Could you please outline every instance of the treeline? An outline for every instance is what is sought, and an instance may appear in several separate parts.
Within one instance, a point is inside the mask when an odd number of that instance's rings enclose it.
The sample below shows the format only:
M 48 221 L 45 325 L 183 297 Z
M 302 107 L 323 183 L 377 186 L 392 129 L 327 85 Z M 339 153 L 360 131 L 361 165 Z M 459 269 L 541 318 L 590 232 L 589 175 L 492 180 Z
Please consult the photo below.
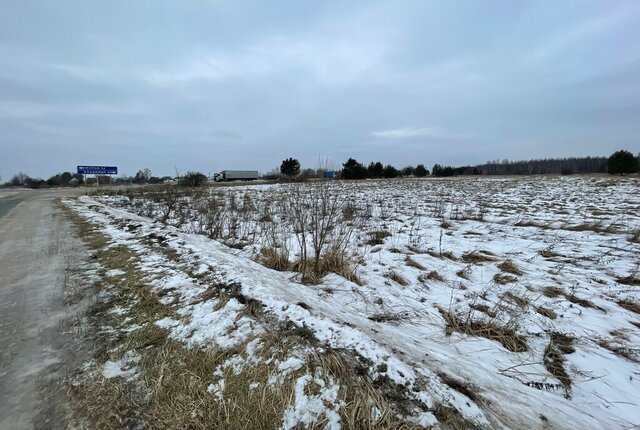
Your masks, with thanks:
M 523 161 L 510 161 L 506 160 L 489 162 L 481 165 L 471 167 L 467 166 L 463 168 L 462 174 L 507 175 L 559 174 L 566 175 L 572 174 L 607 173 L 607 157 L 570 157 L 572 158 L 548 159 L 538 159 Z
M 82 175 L 69 172 L 60 173 L 52 176 L 46 180 L 39 178 L 33 178 L 27 174 L 20 172 L 13 176 L 11 180 L 6 183 L 7 186 L 20 186 L 32 188 L 36 188 L 68 186 L 72 186 L 82 184 L 84 183 L 84 179 Z
M 432 175 L 442 177 L 464 175 L 522 175 L 553 174 L 568 175 L 575 174 L 608 173 L 613 174 L 636 173 L 640 165 L 640 156 L 634 156 L 630 151 L 620 150 L 608 157 L 576 157 L 552 159 L 537 159 L 522 161 L 496 160 L 480 165 L 455 167 L 449 166 L 433 165 Z

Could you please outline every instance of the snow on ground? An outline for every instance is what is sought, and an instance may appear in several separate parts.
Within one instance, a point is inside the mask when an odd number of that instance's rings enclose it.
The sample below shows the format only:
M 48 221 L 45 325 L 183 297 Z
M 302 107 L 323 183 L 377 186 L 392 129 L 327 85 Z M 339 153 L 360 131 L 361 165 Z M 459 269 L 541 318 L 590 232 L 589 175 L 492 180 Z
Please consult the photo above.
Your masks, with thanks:
M 318 285 L 301 285 L 297 273 L 272 271 L 253 261 L 275 239 L 291 249 L 291 260 L 299 253 L 294 231 L 283 209 L 298 185 L 267 185 L 221 188 L 180 197 L 172 208 L 168 196 L 129 195 L 82 198 L 70 205 L 83 216 L 100 225 L 116 244 L 129 246 L 141 255 L 141 269 L 153 279 L 154 289 L 165 291 L 166 304 L 177 302 L 179 319 L 166 318 L 157 322 L 190 347 L 211 345 L 225 350 L 244 343 L 267 329 L 241 313 L 243 306 L 234 298 L 225 303 L 198 300 L 207 289 L 201 280 L 208 275 L 222 283 L 240 285 L 242 296 L 260 301 L 270 315 L 309 329 L 327 347 L 352 350 L 371 362 L 371 377 L 385 376 L 408 389 L 406 395 L 423 408 L 407 419 L 427 425 L 436 422 L 430 411 L 436 403 L 451 406 L 476 426 L 516 428 L 625 428 L 640 424 L 640 329 L 638 271 L 640 267 L 640 188 L 637 180 L 599 177 L 530 178 L 468 179 L 412 181 L 372 181 L 323 185 L 344 198 L 342 225 L 352 225 L 346 249 L 355 266 L 359 285 L 333 273 L 325 276 Z M 337 429 L 337 385 L 310 372 L 296 380 L 295 402 L 283 417 L 283 428 L 310 423 L 321 414 Z M 285 372 L 305 359 L 295 354 L 278 365 Z M 304 385 L 314 380 L 322 389 L 314 396 L 304 395 Z M 174 225 L 169 227 L 129 212 L 139 213 Z M 210 392 L 223 394 L 223 379 Z M 156 248 L 174 251 L 171 260 Z M 447 327 L 447 314 L 458 322 Z M 494 328 L 508 330 L 495 336 Z M 234 246 L 228 247 L 202 234 Z

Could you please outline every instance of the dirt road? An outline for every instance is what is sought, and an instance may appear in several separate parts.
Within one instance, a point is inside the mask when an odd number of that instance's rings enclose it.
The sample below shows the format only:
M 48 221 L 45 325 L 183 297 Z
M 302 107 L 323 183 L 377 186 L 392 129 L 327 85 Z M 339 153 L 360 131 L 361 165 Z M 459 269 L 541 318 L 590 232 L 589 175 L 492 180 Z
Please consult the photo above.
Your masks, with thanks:
M 0 191 L 0 429 L 64 428 L 64 421 L 57 396 L 44 390 L 50 380 L 63 376 L 66 364 L 72 362 L 75 355 L 61 329 L 64 320 L 73 312 L 64 302 L 63 293 L 69 278 L 69 271 L 78 266 L 84 259 L 83 246 L 55 203 L 56 199 L 76 194 L 76 190 L 23 190 L 19 191 Z

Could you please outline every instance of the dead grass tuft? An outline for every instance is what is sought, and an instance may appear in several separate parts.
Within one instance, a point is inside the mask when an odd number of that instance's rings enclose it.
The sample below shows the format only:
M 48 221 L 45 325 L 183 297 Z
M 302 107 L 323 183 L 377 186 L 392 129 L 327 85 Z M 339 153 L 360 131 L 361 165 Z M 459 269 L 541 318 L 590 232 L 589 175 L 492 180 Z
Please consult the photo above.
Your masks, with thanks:
M 384 276 L 402 286 L 407 286 L 409 285 L 409 281 L 396 272 L 394 271 L 390 271 Z
M 548 286 L 549 287 L 544 287 L 542 290 L 542 294 L 547 297 L 550 298 L 556 298 L 560 296 L 564 296 L 564 290 L 558 287 Z
M 554 320 L 557 318 L 557 314 L 552 310 L 548 308 L 541 306 L 536 307 L 536 312 L 550 319 Z
M 543 362 L 548 372 L 561 382 L 565 390 L 565 397 L 570 399 L 571 391 L 571 379 L 564 367 L 565 357 L 564 359 L 564 354 L 570 354 L 576 351 L 573 345 L 573 338 L 565 334 L 557 332 L 551 332 L 549 343 L 544 352 Z
M 465 263 L 476 264 L 487 262 L 495 261 L 495 258 L 491 252 L 484 250 L 478 250 L 467 253 L 463 254 L 462 259 Z
M 491 309 L 485 304 L 478 304 L 474 303 L 469 306 L 470 308 L 484 313 L 489 316 L 489 317 L 494 318 L 497 316 L 496 312 Z
M 598 341 L 598 345 L 606 349 L 615 354 L 628 360 L 636 363 L 640 363 L 640 361 L 638 358 L 638 352 L 632 348 L 623 346 L 617 342 L 615 342 L 608 340 L 602 339 Z
M 478 428 L 477 426 L 464 419 L 461 413 L 455 408 L 441 404 L 438 404 L 434 410 L 433 413 L 443 427 L 444 428 L 454 430 L 473 430 Z
M 529 304 L 529 300 L 527 298 L 513 294 L 510 290 L 503 295 L 505 299 L 514 303 L 518 306 L 522 308 L 526 308 Z
M 571 293 L 564 296 L 571 302 L 577 304 L 585 308 L 594 308 L 596 309 L 603 310 L 603 309 L 595 305 L 590 301 L 589 300 L 580 298 L 575 295 Z
M 640 303 L 638 303 L 629 299 L 624 299 L 617 302 L 618 305 L 625 309 L 635 313 L 640 314 Z
M 517 282 L 517 278 L 513 276 L 501 273 L 496 273 L 493 278 L 493 281 L 497 284 L 501 285 L 505 285 L 511 283 L 515 283 Z
M 439 282 L 444 282 L 445 279 L 436 271 L 434 270 L 435 271 L 430 271 L 427 275 L 427 279 Z
M 626 277 L 619 277 L 615 280 L 620 284 L 634 286 L 639 286 L 640 284 L 640 278 L 636 277 L 632 275 L 630 275 Z
M 458 332 L 473 336 L 484 337 L 488 339 L 497 341 L 508 350 L 512 352 L 524 352 L 528 351 L 528 345 L 525 337 L 517 334 L 514 329 L 498 325 L 495 323 L 482 320 L 475 320 L 471 319 L 463 320 L 451 313 L 441 308 L 438 308 L 446 323 L 445 331 L 449 334 L 453 332 Z
M 520 276 L 524 274 L 524 273 L 514 262 L 510 260 L 507 260 L 497 265 L 498 268 L 504 272 L 514 274 L 512 275 Z
M 263 247 L 260 253 L 259 260 L 260 264 L 261 264 L 268 268 L 279 271 L 289 271 L 293 269 L 293 264 L 289 261 L 288 254 L 271 247 Z
M 421 270 L 423 271 L 427 269 L 422 265 L 411 258 L 412 257 L 407 256 L 405 260 L 405 264 L 410 267 L 413 267 L 419 270 Z
M 466 396 L 473 401 L 477 403 L 482 399 L 477 395 L 478 388 L 473 386 L 471 383 L 461 381 L 452 376 L 439 372 L 438 375 L 441 380 L 447 385 L 451 388 L 457 391 Z
M 380 245 L 384 243 L 384 239 L 393 235 L 389 232 L 384 230 L 380 230 L 378 231 L 373 231 L 368 233 L 369 237 L 370 237 L 368 241 L 366 243 L 369 245 Z

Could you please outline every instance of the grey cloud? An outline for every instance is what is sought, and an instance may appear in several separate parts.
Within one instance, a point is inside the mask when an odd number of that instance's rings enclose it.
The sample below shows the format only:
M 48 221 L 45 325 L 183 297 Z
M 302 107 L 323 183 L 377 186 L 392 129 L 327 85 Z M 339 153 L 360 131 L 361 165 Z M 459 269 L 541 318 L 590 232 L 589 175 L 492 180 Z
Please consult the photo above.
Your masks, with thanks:
M 265 171 L 277 166 L 284 157 L 298 157 L 304 166 L 314 167 L 320 155 L 340 163 L 350 155 L 364 162 L 378 160 L 402 166 L 411 163 L 480 163 L 490 159 L 590 155 L 605 155 L 621 147 L 638 151 L 640 99 L 640 7 L 634 2 L 573 1 L 528 3 L 505 1 L 302 2 L 180 3 L 161 1 L 146 4 L 126 2 L 51 2 L 27 0 L 5 4 L 0 22 L 0 169 L 3 181 L 19 170 L 43 177 L 82 163 L 118 164 L 128 174 L 149 166 L 156 174 L 173 174 L 175 167 L 209 172 L 229 168 L 252 168 Z

